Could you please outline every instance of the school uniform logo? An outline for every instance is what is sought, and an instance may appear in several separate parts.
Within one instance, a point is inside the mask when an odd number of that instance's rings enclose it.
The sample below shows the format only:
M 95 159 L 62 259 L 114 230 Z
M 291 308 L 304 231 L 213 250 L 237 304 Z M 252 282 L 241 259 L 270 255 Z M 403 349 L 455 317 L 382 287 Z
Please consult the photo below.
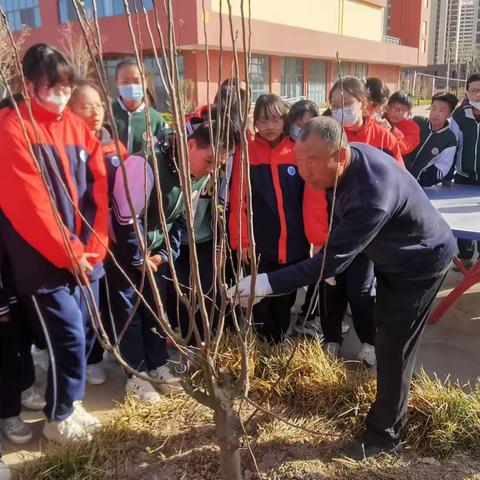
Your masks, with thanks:
M 438 155 L 440 151 L 437 147 L 433 147 L 435 148 L 432 148 L 431 153 L 434 155 Z
M 111 164 L 116 168 L 120 166 L 120 160 L 118 156 L 112 156 L 111 159 Z
M 84 150 L 80 150 L 79 153 L 79 157 L 82 162 L 86 163 L 88 156 L 86 151 Z
M 148 137 L 148 133 L 146 132 L 144 132 L 142 136 L 142 138 L 144 142 L 148 142 L 149 141 Z M 154 144 L 155 145 L 159 143 L 159 141 L 156 136 L 153 136 L 152 134 L 152 140 Z
M 296 174 L 296 170 L 294 166 L 289 166 L 287 169 L 287 173 L 291 176 L 295 176 Z

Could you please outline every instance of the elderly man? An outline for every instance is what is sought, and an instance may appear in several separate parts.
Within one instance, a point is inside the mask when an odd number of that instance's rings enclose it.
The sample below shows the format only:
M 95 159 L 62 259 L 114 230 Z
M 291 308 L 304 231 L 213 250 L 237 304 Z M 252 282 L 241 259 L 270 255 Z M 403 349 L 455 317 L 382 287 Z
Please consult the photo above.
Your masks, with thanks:
M 266 295 L 284 293 L 316 282 L 320 276 L 322 264 L 325 259 L 322 279 L 328 279 L 344 271 L 357 255 L 363 254 L 374 262 L 377 281 L 377 300 L 375 305 L 377 372 L 377 395 L 366 420 L 366 430 L 363 436 L 346 448 L 345 455 L 358 460 L 378 453 L 399 451 L 402 445 L 402 431 L 406 421 L 409 388 L 421 337 L 431 306 L 449 268 L 456 249 L 456 243 L 449 227 L 433 207 L 414 178 L 388 155 L 366 144 L 354 143 L 348 145 L 339 123 L 328 117 L 320 117 L 312 120 L 303 128 L 296 145 L 300 174 L 311 187 L 326 190 L 332 204 L 333 226 L 327 247 L 312 258 L 283 269 L 257 276 L 255 295 L 257 301 Z M 244 305 L 250 296 L 251 277 L 246 277 L 230 292 Z M 333 190 L 338 177 L 338 184 L 333 205 Z

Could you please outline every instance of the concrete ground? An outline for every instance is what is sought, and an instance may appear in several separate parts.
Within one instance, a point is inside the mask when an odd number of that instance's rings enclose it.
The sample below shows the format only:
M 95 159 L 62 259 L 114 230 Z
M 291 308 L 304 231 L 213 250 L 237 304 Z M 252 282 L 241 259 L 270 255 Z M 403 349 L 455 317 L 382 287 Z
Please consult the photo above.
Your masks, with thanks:
M 418 360 L 418 367 L 423 366 L 430 375 L 437 374 L 443 378 L 449 376 L 453 379 L 458 379 L 462 385 L 468 382 L 475 383 L 480 376 L 479 348 L 480 344 L 480 285 L 477 285 L 464 295 L 452 309 L 435 325 L 427 326 Z M 102 386 L 88 386 L 85 405 L 88 410 L 100 417 L 104 416 L 112 407 L 115 402 L 121 402 L 124 394 L 123 390 L 125 379 L 119 367 L 113 364 L 108 364 L 108 382 Z M 4 442 L 5 460 L 10 465 L 19 466 L 22 462 L 35 456 L 40 455 L 46 441 L 41 434 L 43 418 L 41 413 L 24 411 L 23 416 L 31 425 L 35 434 L 34 438 L 29 444 L 22 446 L 16 446 L 6 441 Z M 360 346 L 352 327 L 346 337 L 342 352 L 345 358 L 355 358 Z M 439 299 L 444 297 L 461 279 L 461 274 L 451 271 L 439 295 Z

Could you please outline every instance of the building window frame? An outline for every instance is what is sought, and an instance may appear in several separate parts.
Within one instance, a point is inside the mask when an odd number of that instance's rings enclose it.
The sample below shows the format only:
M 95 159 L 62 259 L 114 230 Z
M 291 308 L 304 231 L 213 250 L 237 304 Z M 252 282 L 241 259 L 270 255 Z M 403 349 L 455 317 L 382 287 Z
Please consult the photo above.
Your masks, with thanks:
M 40 7 L 40 0 L 0 0 L 0 5 L 6 14 L 9 26 L 12 31 L 20 31 L 26 28 L 40 28 L 42 25 Z
M 305 94 L 304 87 L 305 89 L 304 80 L 304 59 L 295 57 L 286 57 L 282 59 L 281 68 L 281 96 L 288 98 L 296 98 L 303 97 Z
M 327 88 L 327 65 L 325 60 L 310 60 L 308 70 L 308 99 L 314 101 L 315 103 L 322 104 L 326 102 Z
M 270 76 L 271 74 L 270 57 L 261 55 L 252 55 L 249 66 L 249 76 L 251 91 L 251 99 L 254 103 L 260 95 L 270 93 Z

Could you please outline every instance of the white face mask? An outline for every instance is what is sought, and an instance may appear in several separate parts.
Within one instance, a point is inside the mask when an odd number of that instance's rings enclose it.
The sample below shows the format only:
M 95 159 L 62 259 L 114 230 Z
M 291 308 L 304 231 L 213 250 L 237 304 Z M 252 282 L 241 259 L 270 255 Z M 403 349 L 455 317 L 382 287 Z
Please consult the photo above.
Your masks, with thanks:
M 344 107 L 342 116 L 342 108 L 332 108 L 331 113 L 332 117 L 340 123 L 343 123 L 343 127 L 349 127 L 355 124 L 358 119 L 358 115 L 355 107 Z
M 477 102 L 470 100 L 469 99 L 469 104 L 473 107 L 478 110 L 480 110 L 480 101 L 475 101 Z
M 58 113 L 59 114 L 63 112 L 70 99 L 70 95 L 47 95 L 43 96 L 39 96 L 43 106 L 48 110 L 54 113 Z

